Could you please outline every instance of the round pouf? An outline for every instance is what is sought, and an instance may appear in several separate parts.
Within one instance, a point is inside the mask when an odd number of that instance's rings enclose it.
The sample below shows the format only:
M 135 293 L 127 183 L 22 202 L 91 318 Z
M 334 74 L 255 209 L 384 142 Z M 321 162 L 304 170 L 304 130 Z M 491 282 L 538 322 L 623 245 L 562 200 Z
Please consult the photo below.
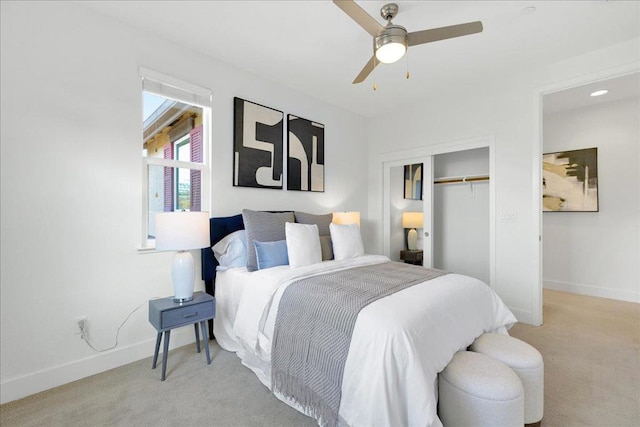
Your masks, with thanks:
M 471 427 L 475 426 L 482 427 L 488 426 L 497 427 L 522 427 L 524 416 L 524 401 L 522 384 L 518 377 L 509 367 L 483 354 L 465 351 L 458 351 L 446 368 L 439 375 L 438 382 L 439 386 L 438 413 L 443 425 L 447 427 Z
M 511 336 L 494 333 L 484 333 L 470 347 L 470 351 L 481 353 L 501 362 L 511 368 L 519 376 L 524 388 L 524 416 L 525 424 L 535 424 L 540 422 L 543 416 L 544 384 L 544 368 L 542 356 L 536 349 L 527 343 Z

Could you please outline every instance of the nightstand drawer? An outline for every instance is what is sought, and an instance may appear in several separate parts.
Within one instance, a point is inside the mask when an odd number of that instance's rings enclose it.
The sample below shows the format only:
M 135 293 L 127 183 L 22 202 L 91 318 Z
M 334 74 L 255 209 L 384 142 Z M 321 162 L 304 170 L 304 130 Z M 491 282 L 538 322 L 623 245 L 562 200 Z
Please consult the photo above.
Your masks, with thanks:
M 161 329 L 173 328 L 182 325 L 192 324 L 196 322 L 214 317 L 214 306 L 211 300 L 210 302 L 205 302 L 163 311 L 161 314 Z

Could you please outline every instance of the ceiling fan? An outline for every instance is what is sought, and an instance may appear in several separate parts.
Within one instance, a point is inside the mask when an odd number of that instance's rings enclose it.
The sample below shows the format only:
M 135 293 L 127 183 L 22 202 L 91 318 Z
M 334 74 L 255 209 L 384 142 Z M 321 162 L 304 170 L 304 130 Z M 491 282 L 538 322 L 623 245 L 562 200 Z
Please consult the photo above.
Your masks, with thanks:
M 394 63 L 403 57 L 408 47 L 431 42 L 483 32 L 482 22 L 478 21 L 430 29 L 408 33 L 404 27 L 391 22 L 398 12 L 398 4 L 390 3 L 383 6 L 380 11 L 381 17 L 388 22 L 384 27 L 352 0 L 333 0 L 333 2 L 373 37 L 373 46 L 374 54 L 354 80 L 353 84 L 363 82 L 379 63 Z

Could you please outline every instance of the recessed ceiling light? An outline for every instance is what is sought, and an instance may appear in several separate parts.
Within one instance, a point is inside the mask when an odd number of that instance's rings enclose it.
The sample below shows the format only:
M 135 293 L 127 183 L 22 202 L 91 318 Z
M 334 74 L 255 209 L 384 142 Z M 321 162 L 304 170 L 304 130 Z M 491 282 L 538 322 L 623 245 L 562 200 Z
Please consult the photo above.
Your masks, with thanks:
M 608 93 L 608 90 L 604 89 L 603 90 L 599 90 L 594 92 L 590 94 L 590 96 L 595 97 L 604 95 Z
M 536 7 L 534 6 L 529 6 L 521 10 L 520 14 L 525 15 L 529 15 L 534 13 L 536 9 Z

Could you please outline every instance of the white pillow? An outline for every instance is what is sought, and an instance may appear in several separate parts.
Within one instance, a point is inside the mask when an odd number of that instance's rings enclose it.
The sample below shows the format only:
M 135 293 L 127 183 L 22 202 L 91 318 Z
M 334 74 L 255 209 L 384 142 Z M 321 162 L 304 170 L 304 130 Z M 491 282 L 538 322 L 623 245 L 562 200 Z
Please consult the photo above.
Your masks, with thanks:
M 310 265 L 317 263 L 322 262 L 322 254 L 318 229 L 317 225 L 313 224 L 303 224 L 286 222 L 285 227 L 285 231 L 288 255 L 290 268 L 295 268 Z
M 359 226 L 356 224 L 350 224 L 342 225 L 331 223 L 330 225 L 331 241 L 332 239 L 334 258 L 337 260 L 356 257 L 364 255 L 364 250 Z
M 212 249 L 215 257 L 218 261 L 219 265 L 216 270 L 223 271 L 230 268 L 246 266 L 247 258 L 246 234 L 244 230 L 239 230 L 226 236 L 213 246 Z

